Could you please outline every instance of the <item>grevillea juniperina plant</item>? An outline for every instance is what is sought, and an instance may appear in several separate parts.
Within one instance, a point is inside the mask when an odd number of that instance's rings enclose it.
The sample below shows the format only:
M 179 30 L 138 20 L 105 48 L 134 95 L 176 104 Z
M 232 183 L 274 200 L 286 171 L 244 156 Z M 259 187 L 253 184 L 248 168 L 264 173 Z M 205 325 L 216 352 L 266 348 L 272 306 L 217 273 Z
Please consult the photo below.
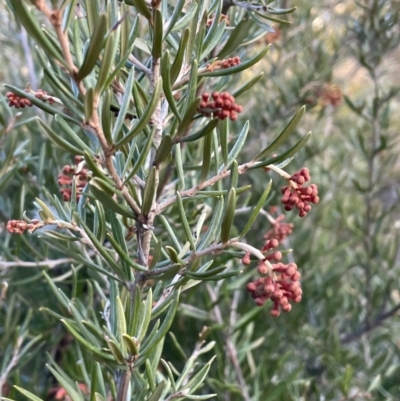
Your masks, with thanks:
M 309 138 L 310 133 L 295 141 L 291 135 L 306 110 L 302 106 L 279 134 L 268 138 L 268 145 L 251 154 L 244 151 L 250 128 L 241 96 L 258 84 L 261 74 L 246 81 L 241 74 L 267 56 L 268 47 L 252 49 L 251 45 L 264 30 L 266 21 L 276 21 L 274 14 L 292 13 L 294 9 L 279 9 L 271 5 L 235 2 L 179 2 L 133 0 L 117 1 L 32 1 L 7 0 L 10 8 L 38 46 L 37 57 L 45 77 L 42 89 L 20 88 L 6 83 L 8 106 L 19 108 L 35 106 L 41 113 L 32 123 L 57 147 L 64 161 L 57 177 L 58 192 L 43 194 L 32 210 L 6 224 L 10 234 L 35 233 L 48 247 L 61 251 L 71 264 L 90 272 L 87 285 L 93 296 L 89 309 L 77 298 L 57 289 L 50 274 L 43 274 L 65 314 L 61 315 L 46 307 L 42 309 L 59 321 L 85 354 L 94 357 L 85 361 L 85 372 L 79 385 L 52 360 L 48 368 L 72 400 L 82 401 L 89 395 L 91 400 L 143 400 L 206 399 L 214 395 L 197 395 L 214 358 L 199 367 L 193 363 L 204 353 L 212 350 L 213 342 L 205 343 L 209 330 L 202 331 L 194 352 L 180 372 L 161 358 L 164 342 L 185 292 L 197 286 L 238 276 L 245 270 L 258 278 L 244 284 L 258 306 L 272 300 L 272 317 L 291 310 L 294 303 L 301 301 L 300 273 L 296 264 L 284 262 L 283 241 L 294 227 L 281 218 L 270 218 L 271 227 L 261 248 L 246 242 L 246 236 L 266 202 L 272 188 L 284 181 L 282 204 L 286 212 L 296 207 L 303 218 L 319 200 L 317 185 L 304 186 L 311 178 L 306 167 L 292 175 L 283 170 Z M 265 191 L 249 210 L 246 220 L 238 222 L 236 213 L 243 200 L 241 194 L 252 193 L 245 179 L 254 170 L 267 170 L 279 179 L 263 183 Z M 34 401 L 38 399 L 18 386 L 19 390 Z

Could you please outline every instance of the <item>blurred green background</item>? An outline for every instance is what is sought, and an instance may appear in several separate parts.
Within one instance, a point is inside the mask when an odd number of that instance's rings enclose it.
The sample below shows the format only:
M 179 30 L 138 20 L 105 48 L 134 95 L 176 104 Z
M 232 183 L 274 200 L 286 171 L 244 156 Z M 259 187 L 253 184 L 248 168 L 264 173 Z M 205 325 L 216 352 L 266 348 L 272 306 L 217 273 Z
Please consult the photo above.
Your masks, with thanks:
M 290 248 L 302 274 L 303 302 L 294 305 L 292 311 L 275 319 L 270 317 L 268 305 L 257 309 L 244 289 L 254 267 L 246 268 L 243 277 L 195 289 L 185 295 L 172 330 L 183 349 L 190 355 L 203 325 L 212 327 L 210 338 L 216 341 L 217 358 L 212 367 L 206 386 L 219 394 L 218 400 L 400 400 L 400 276 L 399 232 L 400 228 L 399 186 L 400 80 L 400 0 L 366 0 L 361 2 L 326 0 L 315 2 L 299 0 L 281 2 L 287 6 L 297 6 L 296 12 L 289 16 L 291 26 L 277 25 L 275 33 L 268 33 L 259 40 L 271 43 L 269 55 L 242 78 L 264 72 L 263 79 L 239 102 L 245 107 L 240 119 L 250 119 L 251 131 L 246 147 L 250 154 L 272 140 L 300 106 L 306 103 L 308 111 L 298 127 L 298 136 L 312 130 L 311 140 L 286 169 L 292 174 L 303 166 L 309 167 L 313 183 L 319 186 L 321 202 L 303 219 L 288 212 L 286 220 L 294 223 L 294 232 L 285 245 Z M 56 384 L 45 367 L 47 352 L 79 381 L 80 377 L 75 348 L 58 321 L 40 312 L 39 307 L 53 305 L 55 301 L 37 267 L 14 267 L 15 257 L 28 261 L 61 257 L 56 251 L 45 249 L 36 235 L 13 237 L 4 230 L 7 220 L 21 217 L 24 210 L 32 211 L 34 198 L 49 193 L 58 193 L 57 178 L 60 168 L 71 160 L 38 132 L 18 125 L 18 112 L 7 107 L 4 89 L 0 95 L 0 272 L 2 284 L 0 319 L 0 377 L 4 395 L 19 397 L 8 388 L 16 383 L 49 400 L 54 396 L 47 391 Z M 0 82 L 20 86 L 47 89 L 35 56 L 34 43 L 15 21 L 3 1 L 0 5 Z M 30 352 L 23 364 L 11 372 L 7 371 L 19 326 L 25 321 L 29 309 L 33 313 L 29 323 L 32 336 L 43 332 L 46 340 Z M 256 247 L 263 245 L 263 235 L 271 226 L 262 214 L 246 239 Z M 257 200 L 269 179 L 269 173 L 256 172 L 243 180 L 253 184 L 252 201 Z M 179 368 L 183 365 L 172 338 L 168 338 L 164 356 Z M 58 285 L 68 290 L 65 267 L 50 270 L 51 277 L 58 277 Z M 279 206 L 280 193 L 269 197 L 269 206 Z M 22 110 L 24 118 L 40 113 L 34 109 Z M 245 224 L 238 213 L 237 225 Z M 77 293 L 84 298 L 84 285 Z

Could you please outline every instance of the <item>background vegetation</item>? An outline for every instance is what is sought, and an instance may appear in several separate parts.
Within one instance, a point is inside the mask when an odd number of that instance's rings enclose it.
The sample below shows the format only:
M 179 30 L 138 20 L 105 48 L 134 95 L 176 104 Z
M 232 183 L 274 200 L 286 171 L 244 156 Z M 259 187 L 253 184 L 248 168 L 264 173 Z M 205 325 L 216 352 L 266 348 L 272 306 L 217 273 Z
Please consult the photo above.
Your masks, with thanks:
M 307 104 L 307 112 L 294 135 L 292 144 L 311 130 L 314 135 L 289 166 L 291 174 L 306 165 L 319 189 L 321 201 L 304 219 L 288 212 L 286 220 L 294 224 L 293 234 L 286 240 L 284 247 L 293 249 L 293 256 L 302 274 L 303 301 L 286 314 L 274 319 L 269 314 L 270 304 L 258 309 L 244 288 L 255 272 L 246 269 L 243 275 L 221 281 L 203 283 L 184 294 L 163 350 L 163 357 L 181 371 L 190 355 L 199 350 L 199 333 L 208 326 L 207 342 L 215 341 L 215 346 L 209 354 L 198 356 L 202 364 L 206 363 L 214 352 L 217 356 L 211 367 L 200 393 L 217 393 L 217 400 L 396 400 L 400 398 L 400 330 L 397 312 L 400 308 L 399 213 L 399 150 L 400 108 L 398 62 L 400 58 L 399 0 L 366 0 L 359 3 L 348 1 L 283 1 L 278 2 L 283 7 L 298 7 L 288 18 L 292 25 L 274 25 L 275 32 L 268 32 L 253 41 L 254 54 L 267 42 L 272 47 L 263 61 L 241 74 L 243 82 L 263 72 L 263 78 L 239 101 L 244 107 L 238 127 L 249 118 L 251 129 L 239 164 L 268 144 L 303 104 Z M 45 366 L 51 356 L 75 382 L 86 383 L 79 347 L 60 322 L 42 309 L 51 308 L 62 314 L 62 307 L 41 272 L 45 270 L 58 288 L 85 301 L 88 291 L 86 279 L 91 277 L 81 269 L 75 282 L 69 266 L 33 266 L 35 261 L 66 257 L 61 252 L 45 248 L 36 235 L 11 236 L 5 229 L 8 220 L 21 218 L 26 209 L 32 214 L 35 198 L 59 193 L 57 177 L 62 167 L 72 159 L 38 131 L 17 121 L 38 115 L 44 119 L 42 110 L 26 109 L 20 117 L 7 104 L 4 89 L 0 99 L 0 186 L 1 250 L 0 271 L 2 284 L 0 326 L 0 381 L 4 395 L 14 399 L 22 397 L 11 385 L 17 385 L 45 399 L 64 398 L 59 382 Z M 6 4 L 0 4 L 1 82 L 24 88 L 28 81 L 32 88 L 48 89 L 32 40 L 10 12 Z M 270 173 L 256 170 L 244 178 L 240 185 L 253 184 L 249 205 L 257 202 L 270 178 Z M 261 214 L 247 236 L 247 241 L 259 248 L 264 244 L 263 236 L 270 228 L 268 216 Z M 267 209 L 276 216 L 281 213 L 280 194 L 276 191 L 268 199 Z M 234 228 L 240 233 L 250 212 L 244 206 L 238 210 Z M 35 339 L 40 333 L 42 337 L 23 355 L 18 354 L 23 342 Z

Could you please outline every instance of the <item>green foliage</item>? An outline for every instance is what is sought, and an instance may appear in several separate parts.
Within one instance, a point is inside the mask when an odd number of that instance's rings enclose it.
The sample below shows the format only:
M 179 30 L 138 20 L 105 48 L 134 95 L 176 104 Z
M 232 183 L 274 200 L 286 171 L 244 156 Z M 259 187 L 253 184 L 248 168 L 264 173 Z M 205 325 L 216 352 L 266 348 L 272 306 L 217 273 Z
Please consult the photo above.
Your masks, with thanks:
M 243 400 L 396 399 L 400 393 L 396 379 L 399 370 L 398 341 L 395 322 L 383 325 L 398 309 L 397 178 L 390 167 L 398 162 L 395 135 L 400 125 L 395 113 L 399 90 L 384 73 L 399 44 L 397 1 L 370 0 L 362 7 L 354 4 L 314 5 L 300 1 L 296 9 L 286 1 L 265 2 L 183 1 L 22 1 L 9 0 L 2 8 L 12 30 L 20 35 L 21 45 L 8 32 L 3 56 L 6 74 L 0 72 L 7 94 L 0 103 L 0 173 L 2 236 L 1 342 L 0 390 L 10 399 L 52 399 L 56 390 L 72 400 L 151 400 L 196 399 Z M 293 263 L 291 248 L 302 275 L 303 301 L 288 314 L 273 320 L 266 307 L 257 307 L 244 288 L 257 275 L 255 265 L 266 257 L 262 237 L 276 222 L 276 215 L 266 207 L 278 204 L 280 188 L 306 162 L 323 195 L 321 204 L 303 219 L 287 217 L 296 223 L 294 234 L 282 244 L 283 259 Z M 219 120 L 217 102 L 210 108 L 202 94 L 230 92 L 244 109 Z M 345 93 L 345 102 L 339 107 L 341 86 L 349 80 L 346 62 L 359 65 L 363 73 Z M 34 106 L 15 112 L 6 104 L 12 99 L 28 99 Z M 26 59 L 27 69 L 9 53 L 13 47 Z M 16 223 L 7 223 L 14 218 L 30 233 L 16 235 Z M 224 59 L 239 56 L 238 65 L 223 66 Z M 252 266 L 242 265 L 247 257 Z

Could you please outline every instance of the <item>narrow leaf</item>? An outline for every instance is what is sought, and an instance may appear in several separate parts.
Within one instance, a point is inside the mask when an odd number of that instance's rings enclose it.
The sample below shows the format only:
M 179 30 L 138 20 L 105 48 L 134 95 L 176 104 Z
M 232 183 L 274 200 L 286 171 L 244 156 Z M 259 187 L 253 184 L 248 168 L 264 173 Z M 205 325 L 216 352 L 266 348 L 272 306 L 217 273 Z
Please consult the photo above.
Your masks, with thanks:
M 177 54 L 171 68 L 170 74 L 171 84 L 175 83 L 176 80 L 181 70 L 188 41 L 189 37 L 189 31 L 187 28 L 183 33 L 182 35 Z
M 47 54 L 59 61 L 64 67 L 69 68 L 64 58 L 60 49 L 54 45 L 44 33 L 36 20 L 35 15 L 29 11 L 24 2 L 20 0 L 8 0 L 8 3 L 14 14 L 25 28 L 30 35 L 34 38 Z
M 84 101 L 85 111 L 85 121 L 88 122 L 91 120 L 93 114 L 94 108 L 94 92 L 93 88 L 89 88 L 87 92 L 86 93 Z
M 164 389 L 165 383 L 164 379 L 163 381 L 162 381 L 158 384 L 153 393 L 148 399 L 147 401 L 158 401 L 160 400 Z
M 153 113 L 159 101 L 162 87 L 162 79 L 159 79 L 153 94 L 146 109 L 141 116 L 139 120 L 133 128 L 119 141 L 115 145 L 116 150 L 121 147 L 130 141 L 144 129 L 150 121 Z
M 97 200 L 98 200 L 107 208 L 123 216 L 130 218 L 136 219 L 137 217 L 132 210 L 128 208 L 123 206 L 115 201 L 112 196 L 106 193 L 103 188 L 100 184 L 100 179 L 96 177 L 91 180 L 89 186 L 91 192 Z
M 152 20 L 152 16 L 150 11 L 145 1 L 146 0 L 124 0 L 126 4 L 130 5 L 135 6 L 135 7 L 139 13 L 143 15 L 144 17 L 150 21 Z
M 155 126 L 151 133 L 148 137 L 143 148 L 140 151 L 140 155 L 134 165 L 132 169 L 126 178 L 124 182 L 124 183 L 129 181 L 131 177 L 132 177 L 138 172 L 140 168 L 142 168 L 149 152 L 153 144 L 153 141 L 156 130 Z
M 231 188 L 228 194 L 225 211 L 224 218 L 222 222 L 221 231 L 221 239 L 224 244 L 230 239 L 230 233 L 235 213 L 236 207 L 236 193 L 235 188 Z
M 181 120 L 180 114 L 175 101 L 174 96 L 172 89 L 172 86 L 170 74 L 170 62 L 169 51 L 167 50 L 164 54 L 161 63 L 161 73 L 163 80 L 163 88 L 165 96 L 172 111 L 179 121 Z
M 223 48 L 218 55 L 219 58 L 222 59 L 227 56 L 232 52 L 236 51 L 239 46 L 247 36 L 253 23 L 249 18 L 242 18 L 236 26 L 231 32 L 228 40 Z
M 211 133 L 213 130 L 217 125 L 220 120 L 217 118 L 215 118 L 208 122 L 206 126 L 193 134 L 186 136 L 182 138 L 176 138 L 175 141 L 176 143 L 179 139 L 180 142 L 191 142 L 199 139 Z
M 111 70 L 114 62 L 118 46 L 120 30 L 118 29 L 110 32 L 107 38 L 105 48 L 102 59 L 99 74 L 97 78 L 97 81 L 95 90 L 96 94 L 101 94 L 105 87 L 109 77 L 111 74 Z
M 124 334 L 122 336 L 123 342 L 124 340 L 125 345 L 129 352 L 132 356 L 138 355 L 139 352 L 138 347 L 136 343 L 137 340 L 133 337 L 128 336 L 130 335 Z
M 176 134 L 177 138 L 181 138 L 180 137 L 185 134 L 186 130 L 192 121 L 193 117 L 195 114 L 197 110 L 201 100 L 201 98 L 196 98 L 192 103 L 187 109 L 182 119 L 182 120 L 177 129 L 177 133 Z M 177 142 L 178 139 L 173 140 Z
M 153 39 L 152 56 L 155 58 L 160 58 L 162 53 L 163 31 L 163 21 L 161 11 L 157 9 L 156 9 L 152 12 L 154 12 L 153 31 Z
M 270 192 L 270 191 L 272 184 L 272 180 L 270 180 L 268 184 L 256 205 L 239 237 L 240 238 L 244 237 L 249 230 L 252 226 L 257 217 L 267 198 Z
M 221 221 L 223 213 L 224 207 L 224 202 L 222 197 L 220 197 L 217 200 L 211 222 L 207 231 L 202 237 L 200 242 L 198 246 L 198 250 L 201 250 L 205 248 L 214 241 L 221 226 Z
M 194 252 L 196 250 L 194 241 L 186 215 L 181 196 L 179 192 L 176 193 L 177 197 L 177 203 L 178 209 L 185 233 L 186 237 L 186 239 L 190 242 L 191 248 Z
M 162 140 L 158 149 L 157 150 L 154 162 L 154 165 L 158 168 L 167 158 L 171 154 L 171 150 L 173 145 L 172 139 L 170 135 L 165 135 L 162 139 Z
M 32 393 L 18 386 L 14 385 L 13 387 L 22 394 L 26 396 L 29 399 L 33 401 L 43 401 L 43 400 Z
M 290 149 L 287 151 L 276 157 L 269 159 L 268 160 L 257 164 L 249 168 L 250 169 L 262 168 L 270 164 L 274 164 L 279 163 L 287 159 L 288 159 L 298 152 L 302 147 L 304 147 L 311 135 L 311 132 L 310 132 L 306 135 Z
M 220 173 L 225 169 L 229 168 L 231 163 L 236 159 L 245 143 L 249 129 L 249 121 L 246 121 L 245 125 L 244 125 L 240 134 L 236 142 L 228 156 L 228 162 L 227 166 L 223 165 L 220 167 L 219 172 Z
M 114 357 L 111 355 L 102 351 L 95 347 L 87 341 L 73 328 L 71 324 L 66 321 L 65 319 L 61 319 L 61 322 L 75 339 L 85 348 L 89 351 L 98 356 L 108 361 L 114 361 Z
M 101 51 L 103 50 L 107 26 L 107 20 L 106 15 L 102 14 L 99 18 L 99 20 L 95 27 L 93 34 L 90 40 L 90 43 L 88 48 L 82 65 L 76 75 L 76 79 L 80 81 L 88 75 L 89 75 L 95 66 Z
M 88 152 L 89 154 L 93 154 L 93 152 L 91 149 L 66 122 L 63 117 L 57 114 L 56 116 L 55 114 L 55 120 L 62 130 L 69 138 L 71 140 L 77 144 L 83 152 L 84 151 Z
M 125 90 L 120 109 L 118 113 L 118 116 L 116 121 L 112 133 L 112 137 L 114 141 L 117 138 L 122 128 L 126 115 L 130 101 L 132 93 L 132 88 L 134 81 L 134 75 L 135 71 L 132 67 L 125 85 Z
M 156 181 L 155 183 L 157 171 L 156 167 L 153 167 L 150 172 L 149 176 L 147 178 L 143 196 L 142 212 L 144 216 L 148 215 L 151 210 L 153 203 L 155 195 L 156 187 Z
M 199 181 L 204 182 L 208 176 L 210 168 L 211 163 L 212 143 L 212 133 L 210 132 L 205 136 L 203 146 L 203 157 L 201 169 L 201 177 Z
M 259 82 L 259 80 L 263 77 L 264 73 L 265 72 L 263 72 L 251 79 L 235 91 L 231 94 L 236 98 L 237 98 L 246 92 Z
M 292 132 L 300 121 L 303 116 L 305 112 L 305 106 L 303 106 L 295 115 L 275 140 L 265 149 L 253 158 L 253 160 L 259 160 L 265 158 L 269 154 L 271 154 L 275 150 L 282 144 L 286 143 L 287 139 Z

